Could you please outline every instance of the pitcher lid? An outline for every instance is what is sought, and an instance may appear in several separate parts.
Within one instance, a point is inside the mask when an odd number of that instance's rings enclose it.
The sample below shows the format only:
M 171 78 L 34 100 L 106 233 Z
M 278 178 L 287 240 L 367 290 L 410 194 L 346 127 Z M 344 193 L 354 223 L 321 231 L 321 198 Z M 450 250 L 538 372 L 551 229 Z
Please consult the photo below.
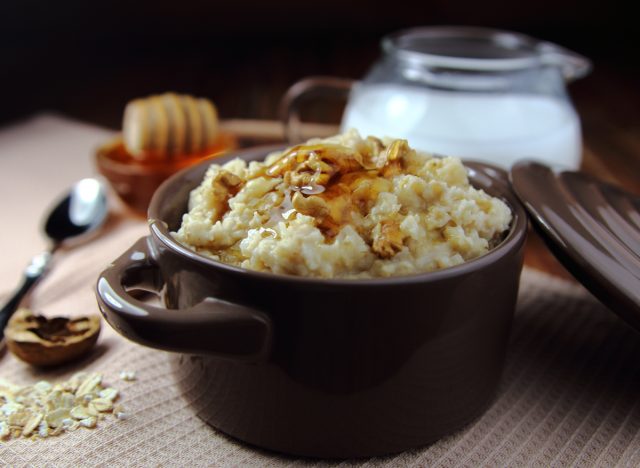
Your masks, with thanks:
M 559 67 L 566 79 L 574 79 L 582 77 L 590 71 L 591 65 L 588 59 L 549 42 L 539 40 L 520 33 L 489 28 L 460 26 L 436 26 L 407 29 L 386 36 L 382 41 L 382 47 L 385 52 L 396 55 L 402 59 L 430 66 L 467 70 L 488 71 L 512 71 L 548 65 Z

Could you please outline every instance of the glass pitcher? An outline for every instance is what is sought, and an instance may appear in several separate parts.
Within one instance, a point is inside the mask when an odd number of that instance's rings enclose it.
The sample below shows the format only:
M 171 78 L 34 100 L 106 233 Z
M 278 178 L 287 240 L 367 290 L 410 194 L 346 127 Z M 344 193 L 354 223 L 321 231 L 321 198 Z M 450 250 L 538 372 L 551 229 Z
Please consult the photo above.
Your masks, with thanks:
M 575 168 L 579 165 L 582 151 L 580 121 L 567 93 L 565 83 L 586 75 L 592 67 L 587 59 L 556 45 L 516 33 L 483 28 L 463 27 L 426 27 L 401 31 L 382 39 L 383 56 L 374 65 L 362 81 L 356 82 L 326 77 L 310 78 L 293 86 L 283 101 L 286 128 L 291 139 L 296 139 L 297 108 L 302 100 L 313 94 L 324 96 L 349 90 L 347 103 L 341 125 L 342 130 L 355 127 L 363 135 L 387 136 L 407 139 L 414 148 L 428 152 L 490 162 L 505 167 L 511 166 L 517 159 L 530 158 Z

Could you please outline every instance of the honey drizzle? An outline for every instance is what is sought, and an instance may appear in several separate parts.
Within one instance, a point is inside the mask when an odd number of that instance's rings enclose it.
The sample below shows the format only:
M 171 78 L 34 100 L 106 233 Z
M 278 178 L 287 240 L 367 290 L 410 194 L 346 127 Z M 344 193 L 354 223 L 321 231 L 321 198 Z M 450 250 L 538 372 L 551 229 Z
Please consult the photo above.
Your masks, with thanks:
M 371 144 L 362 146 L 359 151 L 340 145 L 298 145 L 287 151 L 264 172 L 255 176 L 282 177 L 292 192 L 298 192 L 306 198 L 319 197 L 322 203 L 315 199 L 314 209 L 297 209 L 303 214 L 314 216 L 317 226 L 328 240 L 332 240 L 346 224 L 350 224 L 355 215 L 366 216 L 380 193 L 392 189 L 390 178 L 403 172 L 403 157 L 409 149 L 405 140 L 395 140 L 385 148 L 378 140 Z M 370 238 L 370 233 L 359 232 L 365 239 Z M 386 158 L 381 165 L 380 158 Z M 382 153 L 373 154 L 378 149 Z

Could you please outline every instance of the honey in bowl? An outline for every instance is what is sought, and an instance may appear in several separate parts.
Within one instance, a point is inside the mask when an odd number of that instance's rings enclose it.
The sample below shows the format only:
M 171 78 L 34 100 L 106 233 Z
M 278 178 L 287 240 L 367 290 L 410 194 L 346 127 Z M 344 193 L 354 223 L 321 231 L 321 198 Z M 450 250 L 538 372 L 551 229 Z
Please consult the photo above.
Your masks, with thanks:
M 205 159 L 216 157 L 238 146 L 234 135 L 219 130 L 216 107 L 209 100 L 171 93 L 165 94 L 131 101 L 127 106 L 124 113 L 122 134 L 99 148 L 96 154 L 96 163 L 99 171 L 107 178 L 118 195 L 136 213 L 144 215 L 153 194 L 159 185 L 175 172 Z

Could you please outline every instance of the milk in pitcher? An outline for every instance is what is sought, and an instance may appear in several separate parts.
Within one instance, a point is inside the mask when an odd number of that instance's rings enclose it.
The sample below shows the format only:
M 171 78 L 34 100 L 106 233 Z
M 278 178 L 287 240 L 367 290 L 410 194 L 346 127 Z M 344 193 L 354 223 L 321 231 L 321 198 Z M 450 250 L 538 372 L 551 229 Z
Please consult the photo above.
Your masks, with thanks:
M 410 146 L 428 152 L 488 162 L 507 168 L 519 159 L 533 159 L 577 169 L 581 158 L 581 134 L 578 116 L 569 102 L 545 95 L 533 94 L 470 93 L 446 91 L 394 84 L 368 85 L 363 87 L 357 86 L 353 88 L 342 122 L 342 129 L 355 128 L 363 135 L 387 136 L 407 139 Z

